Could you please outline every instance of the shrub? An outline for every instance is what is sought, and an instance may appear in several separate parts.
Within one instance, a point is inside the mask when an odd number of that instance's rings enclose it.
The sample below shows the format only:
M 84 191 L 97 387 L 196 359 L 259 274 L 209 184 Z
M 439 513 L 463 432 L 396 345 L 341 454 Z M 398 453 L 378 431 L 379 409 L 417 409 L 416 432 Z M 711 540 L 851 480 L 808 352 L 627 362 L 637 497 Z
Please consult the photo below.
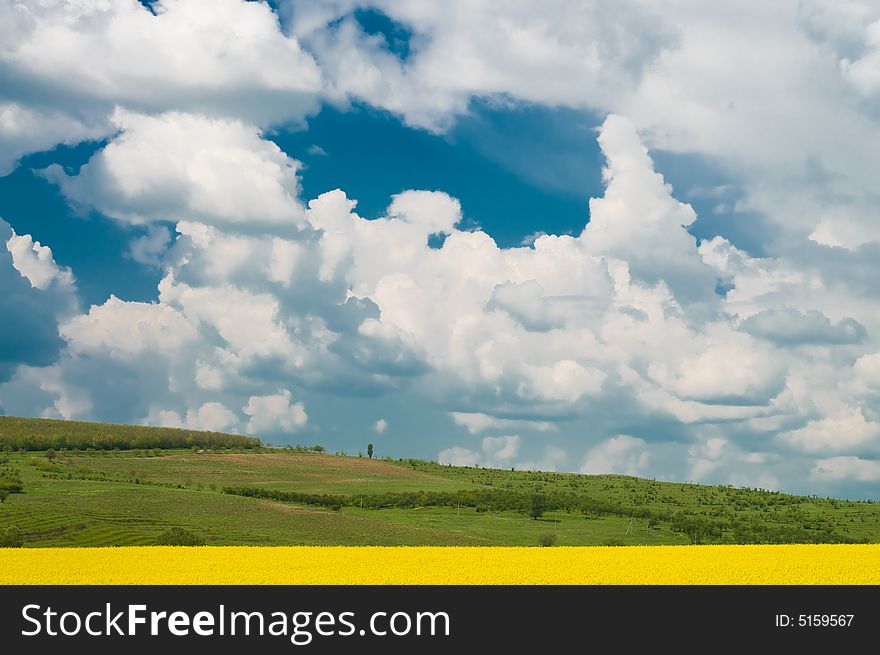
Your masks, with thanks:
M 20 480 L 11 478 L 0 478 L 0 491 L 6 494 L 22 493 L 23 489 L 23 486 Z
M 544 547 L 548 547 L 552 546 L 556 543 L 557 537 L 554 533 L 544 533 L 539 537 L 538 542 L 540 546 Z
M 172 527 L 161 534 L 156 540 L 155 545 L 166 546 L 202 546 L 206 545 L 206 540 L 202 537 L 185 529 L 178 527 Z
M 22 547 L 24 542 L 22 534 L 18 527 L 13 525 L 6 528 L 0 535 L 0 547 L 15 548 Z

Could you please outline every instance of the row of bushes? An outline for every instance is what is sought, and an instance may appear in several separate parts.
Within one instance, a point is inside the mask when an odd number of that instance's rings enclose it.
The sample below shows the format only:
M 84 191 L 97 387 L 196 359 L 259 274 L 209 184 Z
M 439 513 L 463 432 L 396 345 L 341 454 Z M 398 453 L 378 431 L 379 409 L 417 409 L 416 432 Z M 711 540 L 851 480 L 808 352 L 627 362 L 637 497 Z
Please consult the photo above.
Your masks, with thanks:
M 253 487 L 224 487 L 223 492 L 228 494 L 325 507 L 336 511 L 346 506 L 370 509 L 432 507 L 474 507 L 478 511 L 517 511 L 529 513 L 536 518 L 544 512 L 557 510 L 580 513 L 586 516 L 615 515 L 645 520 L 650 525 L 661 523 L 667 525 L 671 530 L 687 535 L 693 543 L 851 543 L 856 540 L 828 529 L 812 530 L 800 525 L 769 524 L 756 519 L 729 519 L 678 512 L 674 513 L 622 506 L 603 501 L 565 493 L 526 493 L 509 490 L 485 489 L 448 492 L 420 491 L 362 495 L 312 494 Z
M 608 514 L 631 516 L 639 511 L 571 494 L 555 493 L 530 493 L 499 489 L 479 489 L 448 492 L 438 491 L 412 491 L 362 495 L 312 494 L 254 487 L 224 487 L 223 493 L 339 509 L 343 506 L 354 506 L 372 509 L 431 507 L 473 507 L 480 511 L 532 511 L 538 497 L 542 511 L 561 510 L 589 515 Z

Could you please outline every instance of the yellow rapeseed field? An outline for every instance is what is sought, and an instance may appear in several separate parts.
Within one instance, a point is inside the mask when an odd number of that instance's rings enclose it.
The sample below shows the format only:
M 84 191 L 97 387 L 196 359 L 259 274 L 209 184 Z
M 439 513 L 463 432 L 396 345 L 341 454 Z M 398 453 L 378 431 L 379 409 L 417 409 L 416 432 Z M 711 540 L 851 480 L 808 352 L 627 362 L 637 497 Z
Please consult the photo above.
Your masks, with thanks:
M 0 549 L 0 584 L 474 584 L 880 584 L 880 545 L 778 545 L 748 546 L 728 545 L 722 546 L 565 547 L 547 548 L 495 547 L 153 547 Z

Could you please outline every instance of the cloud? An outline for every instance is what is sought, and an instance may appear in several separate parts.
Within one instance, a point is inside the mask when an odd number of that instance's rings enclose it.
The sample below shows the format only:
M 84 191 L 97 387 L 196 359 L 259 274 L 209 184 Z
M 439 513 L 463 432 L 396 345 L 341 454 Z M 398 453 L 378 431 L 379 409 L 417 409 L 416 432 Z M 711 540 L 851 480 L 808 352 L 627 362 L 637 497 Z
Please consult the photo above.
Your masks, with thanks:
M 451 464 L 455 466 L 482 466 L 496 468 L 513 465 L 519 451 L 521 443 L 520 437 L 515 435 L 484 437 L 481 442 L 481 451 L 476 451 L 461 447 L 453 447 L 442 451 L 438 454 L 437 461 L 441 464 Z
M 860 482 L 877 482 L 880 478 L 880 461 L 864 459 L 853 456 L 839 456 L 817 460 L 815 465 L 811 472 L 811 479 L 822 481 L 831 481 L 854 480 Z
M 266 127 L 283 123 L 297 123 L 318 109 L 324 86 L 321 70 L 295 37 L 282 34 L 276 15 L 266 3 L 240 0 L 217 0 L 208 12 L 197 0 L 168 0 L 152 3 L 152 11 L 139 2 L 73 3 L 54 0 L 44 3 L 3 3 L 0 7 L 0 40 L 5 45 L 0 55 L 0 74 L 14 99 L 0 102 L 0 174 L 10 173 L 24 154 L 51 149 L 58 143 L 72 145 L 85 140 L 99 140 L 111 137 L 120 128 L 112 118 L 117 107 L 148 115 L 179 111 L 241 121 Z
M 736 334 L 729 326 L 711 326 L 694 355 L 685 355 L 672 365 L 662 362 L 654 362 L 648 366 L 648 374 L 651 379 L 680 398 L 718 404 L 759 404 L 776 396 L 784 386 L 786 367 L 777 354 L 766 348 L 762 348 L 750 338 Z
M 291 392 L 285 389 L 276 394 L 261 396 L 251 396 L 242 411 L 251 417 L 245 430 L 250 434 L 256 434 L 267 430 L 274 432 L 281 430 L 289 434 L 297 431 L 307 423 L 308 417 L 302 403 L 291 404 Z
M 781 433 L 780 439 L 800 449 L 810 452 L 846 452 L 861 448 L 868 444 L 872 444 L 880 434 L 880 424 L 866 419 L 860 407 L 841 407 L 835 414 L 808 422 L 804 427 Z
M 263 139 L 258 129 L 244 123 L 189 114 L 169 113 L 155 117 L 118 110 L 112 118 L 121 133 L 83 166 L 77 175 L 69 176 L 57 164 L 46 169 L 45 175 L 60 186 L 65 195 L 76 205 L 96 209 L 125 223 L 145 224 L 157 221 L 199 220 L 208 224 L 241 225 L 253 230 L 272 225 L 293 228 L 302 222 L 303 209 L 298 202 L 297 162 L 288 158 L 277 146 Z
M 754 336 L 785 345 L 816 344 L 847 344 L 858 343 L 866 338 L 866 330 L 863 325 L 851 318 L 845 318 L 834 324 L 823 314 L 815 309 L 803 313 L 791 308 L 765 310 L 749 317 L 739 327 Z
M 592 448 L 587 454 L 580 468 L 580 472 L 586 474 L 604 474 L 613 473 L 636 476 L 644 474 L 650 461 L 650 454 L 647 449 L 647 445 L 644 440 L 626 435 L 619 435 L 607 440 Z
M 189 410 L 186 415 L 185 426 L 191 429 L 226 432 L 237 432 L 240 421 L 239 417 L 220 402 L 209 402 L 202 405 L 197 409 Z
M 696 215 L 692 207 L 675 199 L 663 177 L 653 169 L 653 163 L 640 139 L 632 122 L 620 116 L 610 115 L 603 124 L 598 140 L 607 161 L 603 174 L 607 184 L 604 197 L 590 199 L 590 220 L 584 228 L 582 237 L 590 251 L 626 261 L 631 278 L 653 285 L 662 280 L 668 286 L 679 302 L 704 300 L 714 293 L 715 277 L 697 253 L 694 238 L 684 229 L 695 221 Z
M 863 22 L 861 52 L 858 57 L 851 59 L 847 57 L 840 58 L 840 67 L 842 75 L 851 85 L 861 93 L 869 97 L 874 96 L 880 91 L 880 19 L 868 23 Z
M 676 29 L 663 12 L 644 3 L 620 2 L 612 10 L 600 4 L 576 4 L 555 0 L 539 9 L 527 3 L 514 2 L 497 7 L 467 0 L 448 1 L 441 10 L 416 3 L 404 3 L 381 0 L 368 3 L 414 33 L 410 55 L 404 62 L 388 49 L 384 38 L 365 34 L 349 13 L 361 2 L 285 2 L 292 15 L 291 30 L 311 48 L 328 80 L 330 89 L 341 97 L 352 96 L 401 114 L 409 124 L 436 130 L 445 128 L 457 114 L 466 112 L 471 97 L 499 96 L 555 105 L 596 105 L 602 92 L 618 95 L 636 86 L 641 75 L 676 38 Z
M 108 122 L 99 116 L 85 118 L 68 115 L 59 110 L 27 106 L 17 102 L 0 102 L 0 176 L 5 176 L 13 171 L 21 157 L 30 153 L 48 150 L 61 143 L 71 145 L 84 141 L 100 139 L 107 135 L 110 129 Z
M 103 305 L 91 307 L 87 313 L 72 318 L 59 326 L 59 333 L 68 343 L 68 351 L 72 354 L 81 354 L 108 357 L 129 362 L 137 356 L 146 354 L 171 356 L 196 340 L 198 335 L 197 330 L 180 312 L 166 305 L 123 301 L 112 295 Z
M 387 430 L 389 423 L 384 419 L 380 419 L 375 422 L 373 426 L 373 430 L 377 435 L 381 435 Z
M 301 49 L 296 39 L 283 36 L 269 5 L 235 0 L 217 0 L 209 12 L 195 0 L 166 0 L 152 4 L 152 12 L 138 2 L 98 4 L 57 2 L 4 5 L 4 48 L 0 61 L 6 75 L 40 96 L 79 110 L 118 104 L 150 112 L 177 109 L 240 117 L 262 123 L 294 118 L 314 107 L 315 93 L 321 89 L 321 74 L 311 57 Z
M 507 430 L 521 428 L 527 428 L 541 432 L 553 431 L 559 428 L 555 423 L 547 421 L 533 421 L 517 419 L 504 419 L 477 412 L 449 412 L 455 424 L 466 428 L 470 434 L 477 434 L 490 430 Z
M 51 249 L 34 241 L 30 235 L 17 235 L 13 229 L 12 234 L 6 242 L 6 248 L 11 255 L 13 265 L 18 272 L 29 281 L 33 288 L 45 290 L 54 284 L 65 289 L 72 290 L 74 286 L 74 278 L 70 269 L 60 267 L 55 263 Z
M 153 224 L 148 226 L 146 234 L 133 240 L 130 245 L 130 254 L 131 258 L 140 263 L 156 267 L 160 266 L 162 257 L 166 251 L 171 241 L 171 235 L 167 227 Z
M 853 372 L 855 380 L 868 388 L 872 390 L 880 390 L 880 352 L 876 353 L 871 353 L 860 356 L 855 362 L 853 366 Z

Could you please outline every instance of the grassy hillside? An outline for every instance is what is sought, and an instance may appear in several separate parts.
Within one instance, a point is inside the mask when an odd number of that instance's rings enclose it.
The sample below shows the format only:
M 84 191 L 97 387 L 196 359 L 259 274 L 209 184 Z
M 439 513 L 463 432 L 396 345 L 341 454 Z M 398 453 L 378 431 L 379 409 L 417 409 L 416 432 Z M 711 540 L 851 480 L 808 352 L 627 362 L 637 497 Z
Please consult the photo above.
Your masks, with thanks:
M 17 525 L 27 546 L 148 545 L 169 527 L 180 527 L 201 535 L 210 544 L 290 545 L 295 544 L 340 545 L 398 544 L 411 545 L 536 545 L 541 542 L 559 545 L 732 543 L 880 542 L 880 504 L 796 496 L 759 490 L 660 482 L 616 475 L 591 476 L 444 466 L 419 460 L 387 461 L 278 449 L 190 450 L 68 450 L 51 461 L 41 452 L 11 452 L 0 458 L 0 534 L 7 526 Z M 93 424 L 96 436 L 118 427 Z M 81 426 L 83 440 L 91 439 L 86 428 Z

